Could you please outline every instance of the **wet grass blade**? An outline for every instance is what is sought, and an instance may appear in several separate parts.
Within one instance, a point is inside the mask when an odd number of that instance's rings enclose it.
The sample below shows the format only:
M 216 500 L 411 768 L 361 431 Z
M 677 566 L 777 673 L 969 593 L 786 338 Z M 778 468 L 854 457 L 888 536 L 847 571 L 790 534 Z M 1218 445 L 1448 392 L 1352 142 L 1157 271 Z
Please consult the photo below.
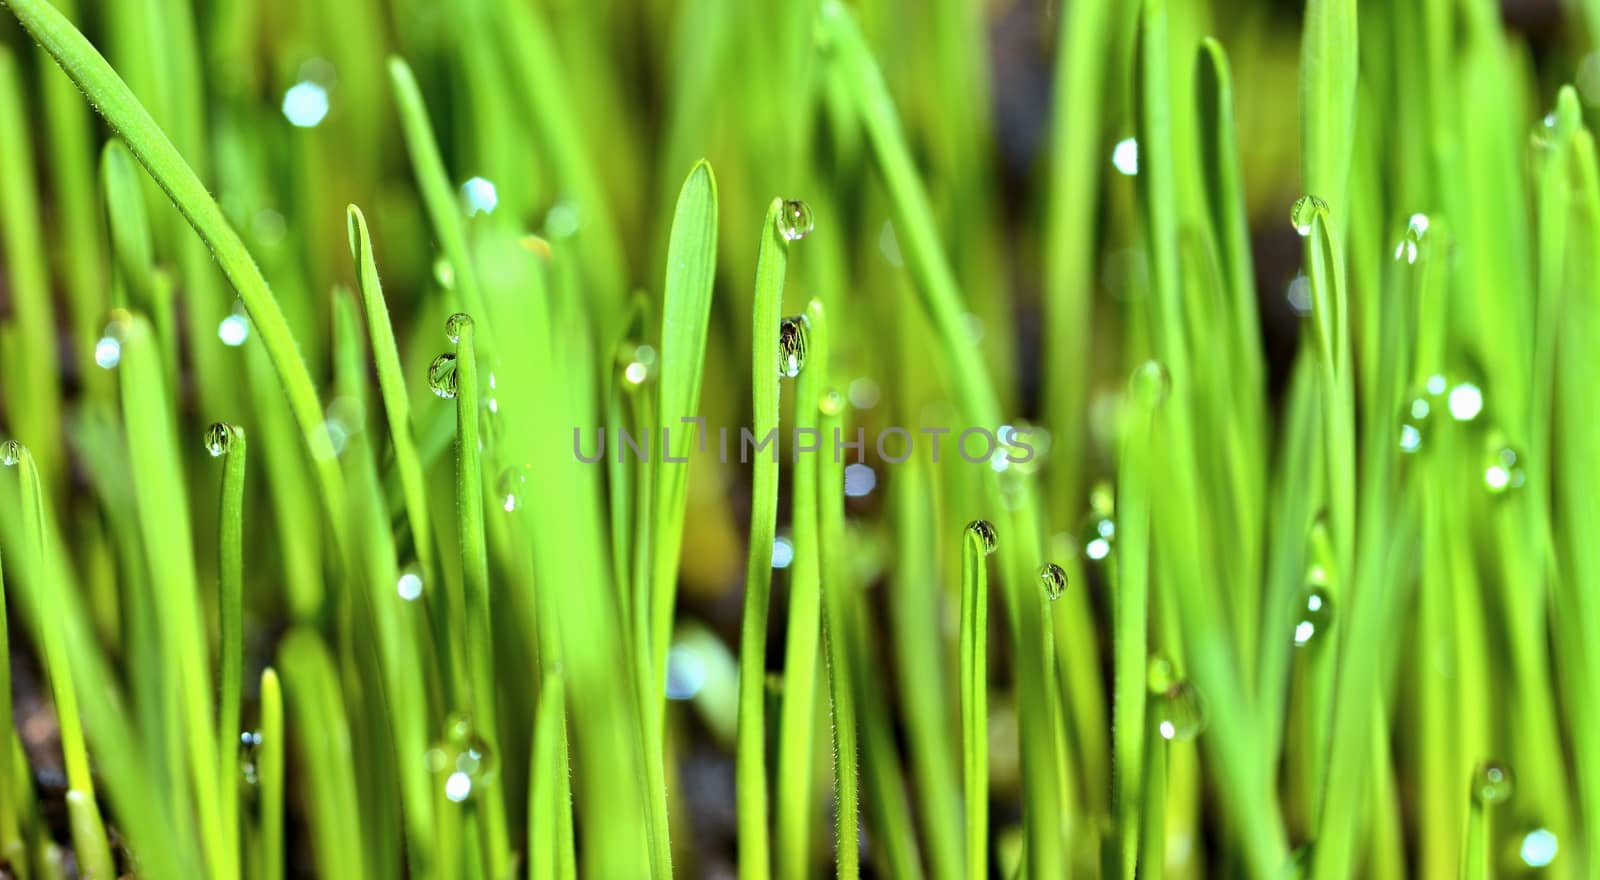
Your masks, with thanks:
M 532 778 L 528 811 L 528 844 L 529 876 L 535 880 L 565 880 L 576 876 L 571 806 L 570 769 L 567 753 L 564 688 L 560 674 L 546 675 L 539 699 L 536 714 L 531 767 Z
M 776 434 L 779 418 L 779 324 L 784 285 L 787 272 L 789 243 L 778 227 L 784 202 L 776 198 L 769 206 L 763 222 L 753 296 L 752 355 L 753 429 L 758 442 L 773 433 L 771 455 L 756 450 L 752 464 L 752 499 L 745 590 L 739 649 L 739 702 L 736 771 L 740 877 L 764 880 L 771 872 L 768 824 L 768 805 L 765 751 L 766 650 L 771 578 L 771 550 L 775 537 L 779 471 Z
M 282 880 L 284 872 L 284 773 L 287 732 L 284 725 L 281 687 L 275 670 L 269 666 L 263 671 L 260 681 L 260 730 L 263 742 L 256 756 L 259 793 L 259 820 L 254 863 L 257 870 L 253 876 L 266 880 Z
M 287 634 L 280 645 L 278 668 L 282 669 L 290 713 L 285 720 L 292 723 L 304 769 L 310 827 L 310 843 L 319 875 L 353 878 L 366 878 L 364 847 L 354 843 L 364 840 L 355 780 L 351 736 L 334 659 L 319 637 L 309 630 L 297 629 Z M 268 739 L 268 725 L 263 720 L 263 749 L 276 740 Z M 282 764 L 275 769 L 282 775 Z
M 220 697 L 218 713 L 217 747 L 219 756 L 220 820 L 224 838 L 222 854 L 231 864 L 241 865 L 238 833 L 240 705 L 243 671 L 243 619 L 242 602 L 243 564 L 243 507 L 247 444 L 244 429 L 225 423 L 216 423 L 209 430 L 206 439 L 208 449 L 214 456 L 220 453 L 224 459 L 218 541 L 218 604 L 220 623 Z
M 963 726 L 963 768 L 965 815 L 965 876 L 971 880 L 980 880 L 989 876 L 988 863 L 989 820 L 988 733 L 988 664 L 987 658 L 988 598 L 987 550 L 980 535 L 970 528 L 963 531 L 962 548 L 963 573 L 960 629 L 961 695 Z
M 859 731 L 852 654 L 849 643 L 849 610 L 855 596 L 845 565 L 843 462 L 830 453 L 817 455 L 818 549 L 823 607 L 823 632 L 832 709 L 834 746 L 836 875 L 843 880 L 859 877 L 860 827 Z M 808 304 L 808 367 L 817 377 L 821 448 L 830 449 L 836 431 L 840 431 L 845 400 L 832 384 L 835 375 L 828 315 L 820 299 Z
M 150 324 L 137 315 L 122 324 L 120 375 L 122 404 L 141 530 L 152 576 L 163 639 L 172 648 L 167 660 L 177 666 L 166 671 L 177 685 L 179 722 L 207 858 L 213 875 L 229 878 L 238 872 L 236 860 L 230 868 L 223 848 L 221 796 L 217 782 L 217 734 L 212 706 L 212 673 L 195 569 L 192 530 L 177 442 L 173 432 L 175 419 Z
M 817 452 L 802 452 L 798 439 L 795 448 L 790 517 L 794 559 L 790 566 L 788 618 L 785 645 L 782 702 L 778 735 L 776 787 L 776 874 L 785 880 L 801 880 L 809 875 L 811 823 L 815 811 L 812 793 L 816 708 L 816 680 L 819 667 L 822 612 L 819 547 Z M 810 359 L 814 328 L 808 323 L 805 330 L 807 362 L 795 380 L 794 437 L 812 437 L 811 446 L 822 447 L 818 428 L 824 373 Z
M 412 544 L 427 583 L 437 583 L 440 575 L 434 552 L 423 473 L 413 433 L 407 385 L 379 276 L 367 224 L 360 208 L 350 204 L 347 211 L 347 225 L 352 256 L 356 263 L 358 279 L 379 386 L 412 537 Z
M 1170 390 L 1164 368 L 1149 361 L 1136 370 L 1130 382 L 1130 410 L 1124 426 L 1117 501 L 1117 563 L 1114 581 L 1113 706 L 1114 751 L 1112 803 L 1116 845 L 1116 875 L 1131 880 L 1140 871 L 1159 870 L 1159 866 L 1138 865 L 1145 779 L 1147 725 L 1145 717 L 1149 595 L 1150 591 L 1150 520 L 1152 463 L 1155 452 L 1155 425 L 1158 408 Z

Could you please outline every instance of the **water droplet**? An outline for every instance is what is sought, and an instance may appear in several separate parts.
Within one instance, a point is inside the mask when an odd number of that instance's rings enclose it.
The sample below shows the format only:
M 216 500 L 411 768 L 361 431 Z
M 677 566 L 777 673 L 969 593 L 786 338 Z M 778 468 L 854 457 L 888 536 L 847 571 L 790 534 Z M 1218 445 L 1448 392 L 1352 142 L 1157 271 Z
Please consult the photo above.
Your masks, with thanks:
M 1063 594 L 1068 584 L 1068 577 L 1066 572 L 1061 566 L 1052 562 L 1041 567 L 1039 571 L 1039 577 L 1045 589 L 1047 597 L 1052 601 L 1059 599 Z
M 1421 244 L 1429 228 L 1430 222 L 1427 215 L 1419 213 L 1411 216 L 1406 232 L 1397 247 L 1394 255 L 1397 262 L 1402 260 L 1408 264 L 1414 264 L 1418 257 Z
M 465 313 L 458 312 L 449 316 L 445 323 L 445 335 L 452 344 L 459 343 L 462 332 L 472 327 L 473 319 Z
M 454 287 L 455 277 L 453 266 L 446 257 L 440 256 L 434 261 L 433 272 L 436 282 L 443 288 L 449 289 Z
M 772 567 L 776 569 L 786 569 L 792 564 L 794 557 L 794 550 L 792 542 L 788 537 L 775 537 L 772 553 Z
M 1479 387 L 1469 382 L 1463 382 L 1451 388 L 1447 400 L 1448 408 L 1452 417 L 1458 421 L 1469 421 L 1476 418 L 1481 413 L 1484 404 L 1483 393 Z
M 429 366 L 428 375 L 428 384 L 433 393 L 440 398 L 449 399 L 456 397 L 458 388 L 458 378 L 456 372 L 456 357 L 454 353 L 446 352 L 435 358 Z
M 1147 679 L 1147 687 L 1150 693 L 1158 696 L 1166 693 L 1182 680 L 1173 662 L 1164 654 L 1158 652 L 1148 656 L 1146 673 Z
M 204 445 L 209 454 L 213 457 L 220 457 L 227 453 L 234 436 L 234 428 L 227 422 L 215 422 L 208 427 L 204 434 Z
M 549 209 L 545 218 L 545 230 L 549 237 L 556 239 L 569 237 L 577 232 L 581 224 L 581 215 L 576 205 L 568 202 L 558 202 Z
M 814 230 L 814 216 L 812 210 L 803 200 L 787 200 L 783 203 L 778 219 L 778 231 L 788 241 L 798 241 L 809 235 Z
M 877 479 L 875 470 L 869 465 L 859 462 L 848 464 L 844 471 L 844 492 L 847 497 L 864 497 L 870 494 L 876 486 Z
M 258 731 L 245 731 L 240 734 L 240 746 L 239 765 L 244 783 L 253 787 L 258 784 L 258 766 L 257 762 L 260 748 L 262 743 L 262 734 Z
M 1414 454 L 1423 448 L 1430 432 L 1430 426 L 1436 422 L 1435 416 L 1446 407 L 1444 391 L 1448 383 L 1442 374 L 1434 374 L 1425 381 L 1423 388 L 1411 396 L 1401 415 L 1400 448 L 1403 453 Z
M 1537 828 L 1527 833 L 1521 842 L 1520 855 L 1526 865 L 1537 868 L 1548 866 L 1555 858 L 1559 849 L 1559 841 L 1554 833 L 1544 828 Z
M 247 313 L 242 303 L 236 301 L 230 314 L 226 316 L 218 323 L 218 338 L 226 345 L 232 347 L 242 346 L 249 338 L 251 327 Z
M 994 553 L 997 546 L 997 533 L 993 524 L 987 520 L 977 519 L 968 523 L 966 527 L 967 534 L 974 535 L 978 538 L 986 556 Z
M 495 498 L 505 512 L 514 512 L 526 497 L 527 475 L 532 466 L 524 465 L 520 467 L 510 467 L 501 472 L 495 483 Z
M 852 407 L 861 410 L 870 409 L 876 406 L 881 400 L 881 388 L 873 379 L 863 377 L 853 380 L 848 387 L 847 395 Z
M 779 355 L 778 370 L 781 377 L 795 378 L 803 368 L 807 351 L 807 319 L 803 316 L 795 316 L 782 319 L 779 330 Z
M 1314 563 L 1308 568 L 1302 603 L 1294 632 L 1294 643 L 1296 647 L 1302 647 L 1318 638 L 1332 626 L 1334 618 L 1334 607 L 1332 595 L 1328 587 L 1328 576 L 1326 568 L 1321 563 Z
M 444 783 L 444 793 L 449 800 L 456 803 L 467 801 L 492 780 L 494 772 L 493 756 L 486 743 L 476 733 L 468 717 L 456 712 L 447 721 L 444 740 L 428 750 L 424 757 L 425 763 L 430 772 L 436 774 L 447 774 Z
M 1138 165 L 1139 153 L 1137 140 L 1130 137 L 1119 141 L 1115 146 L 1112 153 L 1111 162 L 1118 172 L 1126 176 L 1136 176 L 1138 172 Z
M 1158 733 L 1166 740 L 1191 741 L 1203 732 L 1206 722 L 1204 703 L 1197 689 L 1186 680 L 1180 680 L 1167 689 L 1158 699 L 1155 714 Z
M 1164 365 L 1157 361 L 1149 360 L 1140 365 L 1133 373 L 1130 383 L 1130 388 L 1135 399 L 1152 409 L 1160 406 L 1169 397 L 1171 386 L 1171 377 Z
M 97 341 L 94 351 L 94 358 L 97 365 L 103 369 L 109 370 L 115 368 L 120 361 L 120 342 L 117 338 L 107 335 Z
M 676 645 L 670 649 L 668 659 L 665 692 L 668 699 L 681 701 L 693 699 L 704 688 L 708 675 L 705 659 L 698 649 L 684 645 Z
M 1092 563 L 1102 563 L 1110 557 L 1114 549 L 1116 537 L 1115 508 L 1114 492 L 1110 483 L 1102 480 L 1093 487 L 1090 494 L 1090 509 L 1078 534 L 1083 543 L 1083 553 Z
M 1498 448 L 1491 448 L 1484 468 L 1484 480 L 1487 490 L 1494 495 L 1500 495 L 1521 487 L 1524 483 L 1525 477 L 1521 464 L 1521 458 L 1515 449 L 1508 445 L 1498 445 Z
M 292 125 L 303 128 L 315 127 L 321 123 L 329 112 L 330 106 L 328 91 L 322 84 L 310 81 L 301 81 L 290 87 L 285 93 L 282 104 L 282 112 Z
M 1481 805 L 1490 806 L 1501 804 L 1509 800 L 1514 790 L 1514 780 L 1511 768 L 1499 762 L 1490 760 L 1479 763 L 1474 769 L 1472 794 L 1475 802 Z
M 480 176 L 474 176 L 461 185 L 460 194 L 468 216 L 492 213 L 498 204 L 497 188 L 493 182 Z
M 819 400 L 819 411 L 824 415 L 830 416 L 837 415 L 842 411 L 844 403 L 844 397 L 835 389 L 830 388 L 822 394 Z
M 415 601 L 422 595 L 424 584 L 419 566 L 414 564 L 407 567 L 398 578 L 397 587 L 397 594 L 406 601 Z
M 1286 298 L 1292 310 L 1298 315 L 1309 315 L 1312 310 L 1312 293 L 1309 278 L 1302 273 L 1292 279 L 1287 289 Z
M 1323 200 L 1315 196 L 1305 195 L 1298 198 L 1291 208 L 1291 223 L 1300 236 L 1305 237 L 1310 236 L 1313 220 L 1320 215 L 1326 221 L 1328 214 L 1328 206 Z
M 8 466 L 17 466 L 26 450 L 18 440 L 9 440 L 0 445 L 0 465 Z

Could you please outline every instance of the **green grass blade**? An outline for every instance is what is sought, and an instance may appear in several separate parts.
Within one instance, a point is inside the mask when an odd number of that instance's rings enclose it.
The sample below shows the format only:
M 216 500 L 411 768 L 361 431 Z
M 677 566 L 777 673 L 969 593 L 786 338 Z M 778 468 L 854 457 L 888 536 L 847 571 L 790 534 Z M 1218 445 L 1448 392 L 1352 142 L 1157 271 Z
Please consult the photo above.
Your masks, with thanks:
M 1114 699 L 1113 710 L 1114 752 L 1113 817 L 1117 847 L 1116 875 L 1132 880 L 1137 866 L 1142 872 L 1160 867 L 1138 865 L 1144 785 L 1147 727 L 1145 719 L 1150 559 L 1150 520 L 1152 463 L 1155 452 L 1155 425 L 1158 409 L 1170 389 L 1164 367 L 1151 360 L 1137 369 L 1130 382 L 1130 412 L 1124 427 L 1117 502 L 1117 576 L 1114 580 Z
M 570 794 L 570 767 L 567 758 L 564 688 L 559 674 L 546 675 L 536 713 L 531 769 L 528 840 L 529 877 L 535 880 L 565 880 L 576 876 Z
M 480 399 L 476 341 L 476 321 L 463 315 L 452 316 L 448 332 L 456 337 L 456 360 L 454 371 L 456 398 L 456 503 L 465 599 L 467 630 L 459 635 L 466 643 L 471 681 L 471 709 L 473 723 L 492 753 L 497 753 L 500 740 L 497 719 L 488 563 L 483 515 L 483 479 L 479 439 Z M 494 877 L 506 875 L 510 856 L 502 791 L 495 788 L 473 802 L 482 806 L 484 862 Z
M 668 250 L 662 322 L 660 383 L 657 410 L 660 425 L 673 433 L 672 457 L 684 457 L 695 440 L 694 430 L 683 419 L 697 416 L 705 362 L 705 350 L 716 262 L 717 222 L 717 186 L 710 165 L 702 161 L 692 169 L 679 193 Z M 687 493 L 687 467 L 662 466 L 656 476 L 655 528 L 650 541 L 657 548 L 650 611 L 650 654 L 653 664 L 653 684 L 662 680 L 670 635 Z M 776 364 L 776 319 L 774 323 L 772 364 Z
M 797 442 L 792 479 L 791 530 L 795 556 L 790 568 L 788 621 L 785 641 L 784 684 L 778 734 L 776 789 L 776 874 L 785 880 L 800 880 L 810 875 L 811 823 L 815 810 L 812 795 L 817 676 L 822 619 L 818 511 L 818 453 L 799 452 Z M 819 327 L 806 324 L 807 361 L 795 381 L 794 436 L 819 438 L 820 402 L 826 375 L 811 359 L 812 340 Z M 825 449 L 819 439 L 814 445 Z
M 275 670 L 270 667 L 263 670 L 260 681 L 260 727 L 262 742 L 256 758 L 259 790 L 259 819 L 254 876 L 264 880 L 281 880 L 284 876 L 284 772 L 287 732 L 284 725 L 281 687 Z
M 460 293 L 466 313 L 480 316 L 487 315 L 477 269 L 468 250 L 465 230 L 453 187 L 436 142 L 432 125 L 418 85 L 409 65 L 400 57 L 389 59 L 389 75 L 417 185 L 427 209 L 430 222 L 454 274 L 454 286 Z M 484 352 L 492 354 L 495 350 L 493 329 L 486 326 L 481 334 Z
M 285 636 L 279 647 L 278 668 L 282 668 L 293 731 L 299 744 L 307 795 L 311 847 L 319 875 L 353 878 L 367 877 L 363 846 L 355 844 L 364 840 L 355 780 L 351 735 L 334 660 L 322 640 L 309 630 L 297 629 Z M 263 720 L 263 750 L 272 742 L 265 716 Z M 274 768 L 282 776 L 282 764 Z
M 237 872 L 236 861 L 231 869 L 225 854 L 217 770 L 218 763 L 208 643 L 200 611 L 199 587 L 196 578 L 191 524 L 173 426 L 175 422 L 150 323 L 137 316 L 122 326 L 120 376 L 123 410 L 140 522 L 164 637 L 172 647 L 171 661 L 179 667 L 167 670 L 177 683 L 182 730 L 208 863 L 215 876 L 228 877 Z
M 860 827 L 860 789 L 858 709 L 853 686 L 854 674 L 852 653 L 849 642 L 849 609 L 854 600 L 853 586 L 845 568 L 843 461 L 830 453 L 816 453 L 818 545 L 823 611 L 823 630 L 833 719 L 836 837 L 836 875 L 843 880 L 859 877 Z M 840 430 L 844 400 L 831 383 L 835 375 L 828 315 L 821 300 L 812 300 L 806 312 L 809 326 L 807 370 L 813 371 L 820 417 L 820 445 L 829 450 L 835 430 Z
M 366 221 L 359 207 L 351 204 L 347 210 L 347 223 L 351 252 L 355 262 L 377 376 L 402 489 L 413 545 L 426 582 L 437 583 L 439 575 L 428 518 L 427 495 L 413 431 L 406 380 L 402 369 L 388 308 L 383 293 Z
M 775 445 L 771 455 L 757 451 L 752 462 L 752 503 L 739 655 L 739 716 L 736 766 L 740 877 L 763 880 L 771 871 L 768 825 L 768 806 L 765 752 L 765 663 L 771 576 L 771 549 L 775 537 L 779 471 Z M 770 205 L 763 222 L 753 296 L 752 352 L 753 430 L 758 441 L 778 429 L 780 383 L 778 370 L 780 312 L 787 269 L 789 242 L 778 228 L 784 201 L 776 198 Z
M 235 866 L 240 864 L 238 828 L 239 778 L 240 695 L 243 682 L 243 623 L 242 600 L 243 566 L 243 507 L 247 444 L 244 429 L 224 423 L 216 423 L 206 438 L 210 452 L 224 456 L 223 466 L 218 555 L 218 603 L 220 623 L 220 703 L 218 711 L 217 749 L 219 758 L 220 819 L 223 836 L 222 856 Z
M 970 529 L 963 531 L 962 550 L 963 569 L 960 633 L 962 718 L 963 722 L 963 767 L 965 814 L 965 867 L 968 880 L 980 880 L 989 876 L 988 861 L 989 822 L 988 729 L 988 664 L 987 660 L 988 600 L 987 550 L 980 535 Z

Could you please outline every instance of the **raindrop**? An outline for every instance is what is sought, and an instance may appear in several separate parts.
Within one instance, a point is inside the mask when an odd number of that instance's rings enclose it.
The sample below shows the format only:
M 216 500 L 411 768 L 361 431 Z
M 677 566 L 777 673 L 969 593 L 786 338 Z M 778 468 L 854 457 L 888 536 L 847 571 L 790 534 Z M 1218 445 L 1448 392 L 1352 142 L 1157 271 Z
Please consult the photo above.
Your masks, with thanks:
M 798 241 L 809 235 L 814 230 L 814 216 L 812 210 L 803 200 L 786 200 L 782 205 L 778 219 L 778 231 L 788 241 Z
M 456 397 L 458 388 L 458 378 L 456 372 L 456 354 L 447 352 L 435 358 L 430 365 L 428 371 L 428 384 L 433 393 L 440 398 L 449 399 Z
M 830 416 L 838 415 L 842 411 L 844 403 L 844 397 L 835 389 L 830 388 L 821 395 L 818 402 L 819 410 L 823 415 Z
M 241 303 L 236 302 L 231 313 L 223 318 L 219 323 L 217 332 L 220 340 L 226 345 L 232 347 L 242 346 L 248 339 L 250 334 L 250 324 L 246 311 Z
M 844 473 L 844 492 L 847 497 L 864 497 L 870 494 L 876 486 L 877 479 L 876 474 L 872 467 L 863 463 L 857 462 L 846 466 Z
M 1484 472 L 1484 480 L 1486 488 L 1491 494 L 1500 495 L 1521 487 L 1524 483 L 1525 477 L 1521 463 L 1521 458 L 1513 446 L 1501 445 L 1489 453 Z
M 794 558 L 794 548 L 790 539 L 782 536 L 775 538 L 772 553 L 772 567 L 776 569 L 784 569 L 790 566 Z
M 497 188 L 493 182 L 480 176 L 474 176 L 462 184 L 460 191 L 468 216 L 492 213 L 498 204 Z
M 1520 856 L 1526 865 L 1536 868 L 1548 866 L 1558 854 L 1559 844 L 1557 836 L 1546 828 L 1537 828 L 1524 836 L 1520 849 Z
M 1291 223 L 1300 236 L 1305 237 L 1310 236 L 1313 220 L 1319 215 L 1323 217 L 1325 222 L 1328 215 L 1328 206 L 1323 200 L 1315 196 L 1305 195 L 1298 198 L 1291 208 Z
M 234 436 L 234 428 L 227 422 L 215 422 L 208 427 L 204 434 L 204 445 L 209 454 L 213 457 L 220 457 L 227 453 Z
M 1292 310 L 1298 315 L 1309 315 L 1312 310 L 1312 295 L 1309 277 L 1301 273 L 1292 279 L 1287 289 L 1287 300 Z
M 493 756 L 487 745 L 475 732 L 467 716 L 455 713 L 447 722 L 445 740 L 437 744 L 425 754 L 425 763 L 430 772 L 447 774 L 444 784 L 444 793 L 449 800 L 456 803 L 465 802 L 492 779 L 494 768 Z
M 1430 222 L 1427 215 L 1419 213 L 1411 216 L 1404 236 L 1396 248 L 1394 257 L 1398 261 L 1402 260 L 1408 264 L 1414 264 L 1418 258 L 1421 243 L 1429 228 Z
M 414 564 L 405 569 L 398 579 L 397 586 L 397 594 L 406 601 L 415 601 L 422 595 L 424 584 L 419 567 Z
M 779 353 L 778 371 L 781 377 L 795 378 L 803 368 L 807 351 L 807 319 L 803 316 L 786 317 L 780 322 L 778 343 Z
M 23 455 L 26 451 L 25 447 L 18 440 L 9 440 L 0 445 L 0 465 L 8 466 L 16 466 L 21 460 Z
M 96 344 L 94 351 L 94 358 L 97 365 L 103 369 L 109 370 L 115 368 L 120 361 L 120 341 L 113 336 L 108 335 L 102 337 Z
M 1510 799 L 1514 788 L 1514 780 L 1511 768 L 1499 762 L 1490 760 L 1479 763 L 1474 770 L 1472 794 L 1475 802 L 1481 805 L 1490 806 L 1504 803 Z
M 1090 510 L 1079 532 L 1083 545 L 1084 555 L 1093 562 L 1102 563 L 1110 557 L 1115 545 L 1116 533 L 1114 492 L 1109 481 L 1099 481 L 1090 492 Z
M 1148 656 L 1146 673 L 1147 677 L 1147 688 L 1151 694 L 1159 696 L 1165 694 L 1181 681 L 1181 677 L 1172 661 L 1164 654 L 1158 652 Z
M 449 316 L 445 323 L 445 334 L 448 340 L 453 344 L 459 343 L 462 331 L 472 329 L 473 319 L 465 313 L 458 312 Z
M 997 544 L 997 533 L 993 524 L 987 520 L 977 519 L 968 523 L 966 527 L 966 533 L 977 537 L 986 556 L 994 554 Z
M 665 691 L 668 699 L 680 701 L 693 699 L 703 688 L 708 677 L 705 661 L 697 649 L 681 645 L 671 647 L 669 652 Z
M 449 289 L 454 287 L 455 277 L 453 266 L 446 257 L 440 256 L 435 261 L 433 265 L 433 273 L 436 281 L 441 287 Z
M 245 731 L 240 734 L 240 750 L 239 763 L 244 783 L 253 787 L 258 784 L 258 756 L 262 741 L 262 734 L 258 731 Z
M 1450 389 L 1447 402 L 1451 416 L 1458 421 L 1469 421 L 1476 418 L 1482 411 L 1484 403 L 1482 390 L 1471 382 L 1463 382 Z
M 1303 647 L 1332 626 L 1334 610 L 1332 595 L 1328 588 L 1326 567 L 1313 563 L 1308 570 L 1303 602 L 1294 632 L 1294 643 L 1296 647 Z
M 1111 158 L 1111 162 L 1118 172 L 1126 176 L 1135 176 L 1138 172 L 1139 149 L 1136 139 L 1130 137 L 1119 141 L 1114 147 Z
M 329 112 L 330 106 L 327 89 L 321 84 L 310 81 L 301 81 L 290 87 L 285 93 L 282 104 L 282 112 L 292 125 L 303 128 L 315 127 L 321 123 Z
M 1052 601 L 1059 599 L 1064 593 L 1068 583 L 1068 576 L 1064 569 L 1057 564 L 1052 562 L 1041 567 L 1039 571 L 1039 577 L 1045 589 L 1047 597 Z
M 1130 383 L 1130 387 L 1135 399 L 1152 409 L 1160 406 L 1169 397 L 1171 386 L 1171 377 L 1164 365 L 1154 360 L 1149 360 L 1140 365 L 1133 373 Z
M 524 502 L 527 483 L 527 465 L 520 467 L 510 467 L 501 472 L 495 483 L 495 496 L 502 509 L 506 512 L 514 512 Z
M 1155 714 L 1158 732 L 1165 740 L 1191 741 L 1203 732 L 1206 722 L 1203 701 L 1197 689 L 1186 680 L 1180 680 L 1165 691 L 1158 700 Z

